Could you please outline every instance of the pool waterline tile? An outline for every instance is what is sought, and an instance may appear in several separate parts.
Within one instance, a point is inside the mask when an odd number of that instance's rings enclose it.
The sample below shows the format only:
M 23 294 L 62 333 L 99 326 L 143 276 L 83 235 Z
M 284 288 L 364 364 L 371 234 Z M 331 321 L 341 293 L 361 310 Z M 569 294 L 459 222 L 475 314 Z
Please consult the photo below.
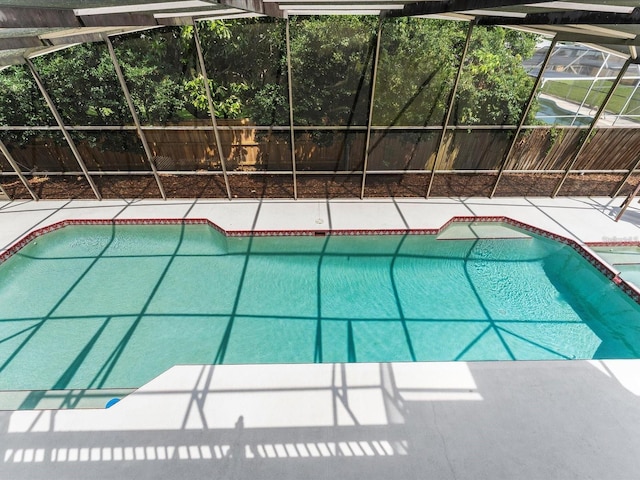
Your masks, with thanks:
M 203 218 L 190 218 L 186 219 L 164 218 L 145 219 L 79 220 L 72 219 L 63 221 L 34 230 L 0 254 L 0 264 L 19 251 L 33 239 L 50 232 L 71 225 L 166 225 L 206 224 L 230 237 L 261 236 L 303 236 L 336 235 L 436 235 L 440 233 L 453 223 L 472 223 L 495 222 L 507 224 L 541 236 L 569 245 L 640 304 L 640 288 L 626 282 L 619 276 L 619 272 L 613 269 L 590 251 L 586 246 L 575 240 L 505 216 L 458 216 L 453 217 L 439 228 L 435 229 L 391 229 L 385 228 L 373 230 L 369 229 L 327 230 L 323 231 L 313 230 L 246 230 L 226 231 L 211 221 Z

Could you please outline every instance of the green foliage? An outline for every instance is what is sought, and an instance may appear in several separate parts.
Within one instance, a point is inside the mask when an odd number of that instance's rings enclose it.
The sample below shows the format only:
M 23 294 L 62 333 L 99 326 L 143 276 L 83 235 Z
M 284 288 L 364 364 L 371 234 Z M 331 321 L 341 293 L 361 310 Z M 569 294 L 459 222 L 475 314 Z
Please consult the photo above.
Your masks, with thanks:
M 50 125 L 56 123 L 43 100 L 30 72 L 23 66 L 16 66 L 3 70 L 0 74 L 0 114 L 0 125 Z
M 131 117 L 105 44 L 91 43 L 76 46 L 34 59 L 34 64 L 49 94 L 65 122 L 70 125 L 121 125 L 131 122 Z
M 184 38 L 179 28 L 165 28 L 157 30 L 142 32 L 121 37 L 114 42 L 118 58 L 141 123 L 146 124 L 164 124 L 184 118 L 179 114 L 186 108 L 188 101 L 183 82 L 190 80 L 190 74 L 195 73 L 195 63 L 192 51 L 188 48 L 189 42 Z
M 218 85 L 209 79 L 209 85 L 212 97 L 214 110 L 216 117 L 230 119 L 243 118 L 242 102 L 240 98 L 250 87 L 245 83 L 232 83 L 228 86 Z M 204 78 L 200 75 L 185 83 L 185 88 L 188 95 L 189 101 L 196 109 L 205 110 L 209 108 L 204 86 Z
M 295 120 L 297 125 L 367 125 L 378 20 L 371 16 L 338 16 L 334 17 L 291 17 L 291 55 Z M 440 125 L 446 112 L 468 27 L 466 23 L 417 18 L 385 19 L 383 25 L 373 115 L 373 125 Z M 272 18 L 253 18 L 230 21 L 198 22 L 216 117 L 230 119 L 247 119 L 256 125 L 289 125 L 289 115 L 286 52 L 285 21 Z M 194 26 L 163 28 L 123 35 L 114 39 L 116 53 L 142 124 L 165 124 L 208 117 L 208 104 L 194 44 Z M 536 38 L 531 35 L 502 28 L 475 27 L 456 98 L 453 120 L 462 125 L 517 123 L 533 83 L 522 67 L 522 60 L 533 53 Z M 69 125 L 131 125 L 131 118 L 106 48 L 102 43 L 78 45 L 34 60 L 54 101 Z M 13 67 L 0 73 L 0 125 L 45 125 L 54 123 L 27 70 L 22 67 Z
M 254 91 L 252 102 L 250 106 L 251 109 L 248 116 L 258 125 L 289 124 L 288 114 L 289 106 L 288 94 L 284 85 L 272 83 L 267 83 Z
M 375 96 L 373 125 L 441 125 L 444 116 L 466 36 L 466 23 L 414 18 L 386 20 L 383 26 Z
M 0 74 L 0 119 L 0 125 L 54 125 L 55 121 L 44 101 L 31 74 L 25 66 L 15 66 L 3 70 Z M 25 145 L 37 134 L 33 131 L 5 131 L 1 139 L 10 147 Z
M 529 76 L 522 67 L 523 60 L 533 54 L 537 38 L 533 35 L 498 27 L 476 27 L 472 34 L 472 38 L 457 93 L 455 117 L 458 124 L 467 125 L 485 125 L 518 124 L 525 103 L 533 87 L 534 79 Z
M 227 22 L 200 22 L 202 26 L 211 25 L 209 29 L 198 26 L 209 77 L 212 81 L 216 114 L 224 118 L 249 118 L 252 123 L 260 125 L 288 125 L 289 119 L 285 27 L 285 23 L 271 18 L 254 18 Z
M 545 154 L 548 154 L 552 149 L 555 144 L 561 142 L 566 134 L 566 130 L 558 127 L 554 125 L 549 131 L 548 141 L 547 148 Z
M 308 17 L 291 19 L 291 59 L 293 79 L 293 101 L 295 122 L 299 125 L 366 125 L 371 84 L 371 69 L 375 44 L 376 19 L 371 17 L 340 16 L 336 17 Z
M 206 38 L 214 38 L 224 40 L 229 40 L 231 37 L 231 31 L 228 24 L 224 21 L 220 20 L 212 20 L 214 21 L 203 22 L 199 22 L 198 26 L 199 36 Z M 184 43 L 183 47 L 188 48 L 193 40 L 194 32 L 194 26 L 186 26 L 180 29 L 180 36 Z

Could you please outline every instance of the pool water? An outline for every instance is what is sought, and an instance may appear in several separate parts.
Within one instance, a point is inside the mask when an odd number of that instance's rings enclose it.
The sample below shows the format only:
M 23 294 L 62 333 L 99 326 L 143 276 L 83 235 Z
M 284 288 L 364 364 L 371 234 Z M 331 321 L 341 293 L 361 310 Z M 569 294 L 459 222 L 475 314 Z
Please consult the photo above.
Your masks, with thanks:
M 552 125 L 566 125 L 579 127 L 582 126 L 589 126 L 594 118 L 584 115 L 576 114 L 576 112 L 579 108 L 579 105 L 575 105 L 576 111 L 572 111 L 561 108 L 552 98 L 541 97 L 537 99 L 538 103 L 538 109 L 536 115 L 536 119 Z
M 19 390 L 135 388 L 142 385 L 175 364 L 283 363 L 623 358 L 637 358 L 640 354 L 640 307 L 571 248 L 534 235 L 518 235 L 510 239 L 444 239 L 426 235 L 291 237 L 226 237 L 207 225 L 136 226 L 108 225 L 102 226 L 68 226 L 36 239 L 0 266 L 0 390 Z
M 635 285 L 640 289 L 640 247 L 636 246 L 601 246 L 592 248 L 598 255 L 620 272 L 620 277 L 626 281 Z

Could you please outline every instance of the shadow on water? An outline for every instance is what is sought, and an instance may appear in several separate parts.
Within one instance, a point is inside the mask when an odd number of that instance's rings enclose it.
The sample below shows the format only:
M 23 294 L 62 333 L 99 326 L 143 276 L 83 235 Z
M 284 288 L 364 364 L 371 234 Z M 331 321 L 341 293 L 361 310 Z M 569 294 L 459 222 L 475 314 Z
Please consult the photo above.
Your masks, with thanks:
M 490 325 L 466 346 L 458 356 L 456 356 L 455 360 L 460 360 L 464 354 L 470 350 L 472 346 L 479 342 L 487 333 L 492 332 L 497 336 L 502 346 L 511 360 L 515 360 L 516 358 L 504 339 L 500 330 L 496 325 L 494 320 L 486 306 L 481 295 L 479 293 L 471 274 L 469 272 L 469 266 L 470 258 L 475 248 L 478 244 L 479 240 L 474 240 L 468 250 L 464 263 L 463 262 L 465 275 L 476 299 Z
M 31 328 L 31 332 L 26 337 L 0 366 L 0 374 L 4 370 L 29 343 L 29 342 L 47 322 L 58 308 L 69 296 L 72 292 L 88 274 L 112 244 L 115 239 L 116 224 L 111 225 L 111 235 L 109 240 L 105 246 L 95 257 L 88 267 L 83 271 L 72 285 L 55 304 L 51 310 L 34 326 Z
M 158 290 L 184 240 L 185 229 L 186 225 L 182 224 L 179 237 L 174 251 L 146 301 L 142 309 L 116 347 L 108 357 L 88 386 L 88 388 L 102 388 L 133 335 L 140 322 L 144 318 L 146 311 Z M 79 353 L 57 381 L 52 387 L 53 390 L 66 388 L 86 359 L 111 320 L 107 318 L 83 349 Z M 110 241 L 76 282 L 66 293 L 49 314 L 41 322 L 31 335 L 35 335 L 37 331 L 51 316 L 57 307 L 62 304 L 72 291 L 89 272 L 109 248 L 116 238 L 116 226 L 114 223 Z M 28 397 L 25 401 L 25 405 L 34 403 L 34 399 Z M 34 392 L 34 395 L 42 395 L 46 392 Z M 25 346 L 29 338 L 22 342 Z M 5 362 L 2 369 L 9 363 Z M 19 352 L 15 351 L 14 356 Z
M 142 321 L 147 317 L 171 319 L 201 319 L 227 323 L 213 342 L 207 346 L 210 357 L 197 363 L 227 364 L 230 343 L 244 344 L 241 338 L 234 340 L 234 335 L 243 335 L 241 329 L 234 333 L 237 318 L 275 322 L 308 322 L 314 325 L 309 330 L 311 350 L 305 362 L 323 363 L 340 358 L 348 362 L 366 361 L 370 339 L 361 338 L 358 328 L 368 322 L 398 325 L 399 339 L 375 338 L 383 349 L 395 342 L 410 361 L 425 360 L 424 334 L 415 333 L 423 326 L 442 326 L 471 325 L 472 338 L 456 338 L 455 350 L 450 347 L 448 360 L 461 360 L 471 358 L 469 354 L 487 339 L 497 339 L 502 351 L 494 354 L 496 358 L 520 359 L 511 342 L 526 344 L 528 349 L 540 352 L 541 358 L 572 358 L 567 354 L 544 342 L 544 335 L 540 333 L 527 334 L 527 329 L 512 329 L 508 326 L 571 326 L 576 322 L 559 319 L 493 317 L 488 303 L 490 291 L 477 283 L 487 279 L 475 276 L 470 266 L 479 259 L 473 257 L 482 240 L 458 242 L 457 255 L 448 258 L 441 253 L 414 251 L 406 246 L 409 235 L 386 236 L 384 247 L 365 251 L 353 246 L 347 252 L 342 242 L 332 248 L 332 241 L 344 242 L 344 238 L 327 236 L 321 239 L 310 239 L 311 250 L 291 252 L 270 251 L 262 242 L 256 251 L 256 239 L 250 237 L 246 248 L 242 252 L 232 251 L 229 255 L 244 256 L 229 312 L 204 312 L 181 313 L 177 310 L 163 313 L 149 313 L 149 308 L 178 257 L 189 256 L 189 252 L 178 253 L 186 239 L 188 227 L 184 223 L 179 230 L 172 251 L 161 255 L 166 262 L 138 311 L 116 314 L 112 311 L 102 312 L 98 315 L 56 316 L 58 308 L 82 282 L 100 259 L 104 258 L 116 237 L 116 226 L 112 225 L 109 241 L 44 317 L 0 318 L 0 326 L 29 319 L 36 324 L 9 333 L 0 340 L 0 347 L 25 336 L 15 347 L 8 348 L 0 369 L 0 374 L 25 351 L 44 324 L 66 319 L 93 320 L 94 332 L 90 334 L 52 384 L 44 388 L 64 390 L 73 387 L 74 377 L 96 350 L 105 348 L 101 343 L 107 331 L 116 319 L 133 318 L 117 339 L 117 343 L 102 358 L 84 389 L 133 387 L 137 385 L 110 385 L 110 376 L 120 363 Z M 277 256 L 302 256 L 313 260 L 315 307 L 306 315 L 295 315 L 283 307 L 278 313 L 254 311 L 240 313 L 241 297 L 251 298 L 252 293 L 247 286 L 251 258 Z M 407 316 L 404 302 L 409 294 L 402 291 L 403 285 L 399 280 L 400 268 L 398 261 L 445 259 L 459 261 L 465 280 L 464 291 L 470 292 L 468 298 L 461 298 L 460 303 L 472 303 L 479 307 L 477 315 L 455 318 L 441 317 L 436 309 L 428 309 L 432 315 L 421 317 Z M 327 259 L 345 260 L 350 259 L 372 259 L 384 263 L 389 284 L 385 286 L 397 313 L 395 317 L 365 318 L 335 315 L 331 315 L 331 302 L 337 299 L 324 291 L 323 276 L 328 274 Z M 603 322 L 587 321 L 588 326 L 603 341 L 595 358 L 637 358 L 640 333 L 635 333 L 635 326 L 622 327 L 628 338 L 614 341 L 617 334 Z M 543 260 L 550 281 L 562 285 L 556 278 L 562 271 L 571 271 L 573 265 L 563 265 L 549 272 L 549 261 Z M 560 292 L 577 309 L 591 308 L 588 303 L 569 292 Z M 326 329 L 327 321 L 345 326 L 341 338 L 331 337 Z M 44 393 L 35 392 L 22 403 L 25 408 L 35 405 Z M 503 257 L 492 259 L 481 258 L 483 262 L 511 262 Z M 630 315 L 637 315 L 637 305 L 627 305 Z M 269 362 L 278 361 L 278 352 L 268 354 Z M 217 271 L 218 281 L 225 281 L 225 274 Z M 284 348 L 264 343 L 261 348 Z M 72 407 L 80 401 L 76 398 L 67 405 Z M 286 242 L 286 239 L 272 239 L 273 242 Z M 287 331 L 281 331 L 278 336 L 287 336 Z M 330 340 L 331 353 L 325 350 Z M 541 262 L 538 257 L 526 261 Z M 193 338 L 194 347 L 201 339 Z M 389 358 L 382 361 L 394 361 L 398 358 Z M 456 329 L 449 334 L 455 336 Z M 259 207 L 253 229 L 257 221 Z
M 416 361 L 416 357 L 411 337 L 403 310 L 402 304 L 398 290 L 397 284 L 394 273 L 395 269 L 394 269 L 396 261 L 401 250 L 402 246 L 408 235 L 403 235 L 397 246 L 395 253 L 390 264 L 390 270 L 389 275 L 395 300 L 399 314 L 409 353 L 412 361 Z
M 322 284 L 321 279 L 322 267 L 322 263 L 325 257 L 330 236 L 326 236 L 323 242 L 322 248 L 319 257 L 316 272 L 317 298 L 316 305 L 317 313 L 316 328 L 314 350 L 314 363 L 323 363 L 322 334 Z
M 569 250 L 567 255 L 550 258 L 544 263 L 545 272 L 557 287 L 561 296 L 572 305 L 588 327 L 601 341 L 592 358 L 597 359 L 631 359 L 640 358 L 640 319 L 638 304 L 608 280 L 603 280 L 603 276 L 596 268 L 575 252 Z M 567 272 L 571 272 L 568 279 Z
M 224 360 L 229 344 L 234 323 L 236 319 L 238 309 L 248 267 L 253 244 L 254 240 L 254 236 L 250 236 L 248 246 L 246 250 L 245 256 L 232 309 L 230 313 L 228 321 L 218 349 L 214 358 L 211 364 L 220 364 L 224 363 Z M 253 232 L 256 227 L 262 206 L 262 202 L 259 202 L 251 229 Z
M 96 388 L 100 388 L 104 386 L 111 372 L 117 363 L 141 321 L 144 317 L 151 302 L 158 291 L 172 264 L 175 260 L 177 254 L 184 240 L 186 224 L 181 224 L 179 239 L 172 256 L 171 256 L 160 276 L 156 282 L 151 293 L 147 299 L 140 313 L 124 335 L 122 339 L 109 357 L 92 382 L 92 387 L 97 380 Z M 102 379 L 98 380 L 101 375 Z

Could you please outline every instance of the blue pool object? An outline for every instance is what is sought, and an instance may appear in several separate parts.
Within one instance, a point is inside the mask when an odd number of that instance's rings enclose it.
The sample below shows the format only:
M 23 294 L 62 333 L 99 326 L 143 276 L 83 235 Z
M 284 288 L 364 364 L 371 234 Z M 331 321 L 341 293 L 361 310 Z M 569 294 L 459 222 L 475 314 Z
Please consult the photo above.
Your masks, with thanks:
M 118 398 L 112 398 L 106 403 L 105 408 L 107 409 L 111 407 L 120 401 L 120 399 Z
M 0 390 L 23 390 L 138 388 L 176 364 L 196 364 L 516 360 L 619 358 L 640 358 L 640 306 L 569 246 L 531 234 L 507 238 L 466 238 L 462 235 L 412 235 L 297 237 L 227 237 L 207 225 L 105 225 L 97 226 L 68 226 L 37 238 L 0 265 Z

